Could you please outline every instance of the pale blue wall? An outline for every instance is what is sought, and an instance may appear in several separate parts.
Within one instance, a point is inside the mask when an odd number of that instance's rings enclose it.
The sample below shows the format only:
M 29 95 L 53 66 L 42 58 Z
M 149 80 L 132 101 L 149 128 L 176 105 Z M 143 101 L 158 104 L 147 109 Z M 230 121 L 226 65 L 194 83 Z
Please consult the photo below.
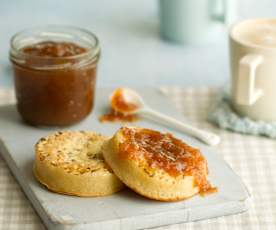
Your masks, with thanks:
M 99 36 L 103 51 L 99 68 L 98 81 L 99 85 L 149 85 L 153 86 L 166 84 L 175 85 L 222 85 L 228 80 L 228 53 L 226 32 L 222 32 L 215 44 L 198 47 L 185 47 L 167 43 L 159 39 L 158 32 L 158 17 L 157 2 L 152 0 L 119 0 L 113 1 L 105 0 L 13 0 L 0 0 L 0 86 L 10 86 L 11 84 L 8 60 L 9 38 L 17 31 L 30 26 L 44 24 L 69 24 L 84 27 L 93 31 Z M 258 17 L 265 16 L 276 17 L 276 0 L 238 0 L 239 18 Z

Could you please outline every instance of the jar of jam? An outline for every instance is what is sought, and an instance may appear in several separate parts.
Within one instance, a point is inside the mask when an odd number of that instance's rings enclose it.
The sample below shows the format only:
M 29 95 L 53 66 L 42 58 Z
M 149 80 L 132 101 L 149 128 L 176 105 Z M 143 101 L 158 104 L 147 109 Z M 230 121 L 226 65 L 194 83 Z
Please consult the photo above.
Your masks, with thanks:
M 100 51 L 99 42 L 95 35 L 85 30 L 73 27 L 61 26 L 48 26 L 25 30 L 13 36 L 11 40 L 10 57 L 13 66 L 17 107 L 18 111 L 24 120 L 33 125 L 46 125 L 61 126 L 73 124 L 85 118 L 91 112 L 93 107 L 97 64 L 99 59 Z

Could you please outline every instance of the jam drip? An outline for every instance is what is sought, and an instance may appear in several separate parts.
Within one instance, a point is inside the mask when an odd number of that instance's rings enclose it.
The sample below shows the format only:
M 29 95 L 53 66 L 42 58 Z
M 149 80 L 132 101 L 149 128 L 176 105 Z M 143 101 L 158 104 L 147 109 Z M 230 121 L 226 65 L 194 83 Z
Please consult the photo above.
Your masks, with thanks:
M 125 141 L 119 145 L 119 153 L 122 158 L 133 159 L 139 160 L 140 159 L 146 159 L 147 163 L 150 168 L 154 168 L 161 169 L 168 173 L 170 176 L 177 177 L 183 175 L 192 176 L 195 178 L 195 182 L 199 189 L 200 194 L 204 194 L 217 190 L 211 186 L 207 179 L 208 170 L 206 160 L 199 150 L 190 146 L 168 133 L 164 134 L 160 133 L 160 132 L 148 129 L 139 129 L 139 130 L 123 127 L 125 128 L 121 128 L 123 134 L 125 138 Z

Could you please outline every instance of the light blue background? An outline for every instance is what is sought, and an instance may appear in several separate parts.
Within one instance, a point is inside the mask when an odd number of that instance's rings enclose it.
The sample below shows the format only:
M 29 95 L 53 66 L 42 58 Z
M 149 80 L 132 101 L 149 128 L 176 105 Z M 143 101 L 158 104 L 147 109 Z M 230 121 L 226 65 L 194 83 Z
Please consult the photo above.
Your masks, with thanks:
M 228 45 L 226 29 L 222 27 L 220 36 L 211 44 L 200 46 L 187 47 L 166 42 L 160 39 L 159 35 L 158 14 L 158 2 L 153 0 L 118 0 L 114 1 L 106 0 L 10 0 L 0 0 L 0 87 L 12 87 L 12 79 L 8 60 L 9 38 L 18 31 L 31 26 L 45 24 L 63 24 L 74 25 L 86 28 L 97 34 L 100 40 L 102 49 L 102 55 L 99 66 L 98 77 L 98 84 L 102 86 L 139 86 L 180 85 L 184 86 L 221 85 L 229 79 L 228 56 Z M 276 0 L 239 0 L 238 5 L 238 11 L 239 19 L 254 17 L 275 17 Z

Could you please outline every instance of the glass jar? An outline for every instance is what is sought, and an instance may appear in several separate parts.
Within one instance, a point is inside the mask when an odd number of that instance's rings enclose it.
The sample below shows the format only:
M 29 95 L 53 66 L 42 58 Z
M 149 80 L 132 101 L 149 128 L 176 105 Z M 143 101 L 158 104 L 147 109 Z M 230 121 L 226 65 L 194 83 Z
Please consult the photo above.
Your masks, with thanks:
M 93 107 L 97 65 L 100 54 L 100 49 L 98 40 L 95 35 L 85 30 L 73 27 L 63 26 L 47 26 L 28 29 L 18 33 L 11 38 L 10 59 L 12 63 L 14 74 L 15 89 L 17 102 L 17 107 L 18 111 L 24 120 L 33 125 L 48 125 L 61 126 L 73 124 L 85 118 L 91 112 Z

